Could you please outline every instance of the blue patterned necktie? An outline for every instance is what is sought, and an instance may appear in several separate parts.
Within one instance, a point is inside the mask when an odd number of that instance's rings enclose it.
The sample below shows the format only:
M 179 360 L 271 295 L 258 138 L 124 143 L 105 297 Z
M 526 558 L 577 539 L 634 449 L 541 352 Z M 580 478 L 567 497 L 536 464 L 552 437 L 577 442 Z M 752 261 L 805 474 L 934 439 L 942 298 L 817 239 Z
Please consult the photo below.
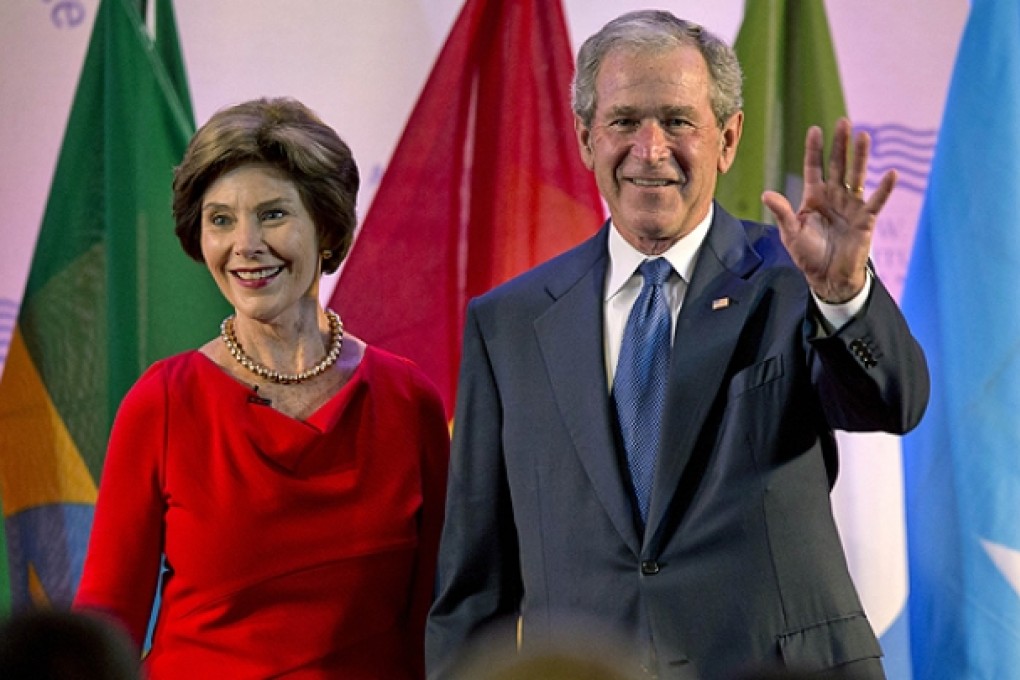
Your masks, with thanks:
M 627 320 L 613 385 L 613 395 L 632 483 L 642 523 L 646 522 L 653 481 L 665 403 L 671 340 L 671 317 L 663 285 L 672 271 L 671 265 L 664 257 L 645 261 L 639 268 L 644 284 Z

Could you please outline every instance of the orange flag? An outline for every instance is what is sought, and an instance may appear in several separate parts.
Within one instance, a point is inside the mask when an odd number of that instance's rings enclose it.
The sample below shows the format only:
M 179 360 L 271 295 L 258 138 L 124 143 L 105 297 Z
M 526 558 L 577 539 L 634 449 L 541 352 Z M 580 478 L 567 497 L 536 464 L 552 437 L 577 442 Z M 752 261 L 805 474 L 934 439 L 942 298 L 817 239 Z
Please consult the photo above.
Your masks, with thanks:
M 330 302 L 352 333 L 375 345 L 412 359 L 431 377 L 443 395 L 448 415 L 452 418 L 465 307 L 469 299 L 582 241 L 596 230 L 603 219 L 602 204 L 591 173 L 582 165 L 575 140 L 569 94 L 573 57 L 560 0 L 467 0 L 427 81 L 379 187 Z

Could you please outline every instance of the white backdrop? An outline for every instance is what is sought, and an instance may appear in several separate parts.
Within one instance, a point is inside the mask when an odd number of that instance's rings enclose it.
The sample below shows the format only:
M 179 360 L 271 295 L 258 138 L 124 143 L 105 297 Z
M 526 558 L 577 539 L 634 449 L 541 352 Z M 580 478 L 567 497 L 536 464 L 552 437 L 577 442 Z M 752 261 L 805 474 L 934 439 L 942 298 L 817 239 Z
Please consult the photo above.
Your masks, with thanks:
M 462 3 L 456 0 L 176 0 L 178 26 L 199 125 L 218 108 L 260 95 L 291 95 L 303 100 L 339 131 L 352 147 L 364 178 L 358 213 L 363 216 L 433 61 Z M 958 41 L 968 8 L 968 0 L 828 0 L 827 6 L 850 115 L 854 123 L 877 128 L 876 165 L 897 164 L 905 177 L 879 222 L 874 255 L 878 271 L 896 296 L 900 293 L 923 192 L 924 182 Z M 23 289 L 63 131 L 98 0 L 3 0 L 0 12 L 0 363 L 6 354 L 13 314 Z M 846 442 L 836 500 L 851 566 L 874 624 L 883 633 L 901 609 L 906 593 L 899 443 L 894 437 L 875 436 Z M 743 13 L 743 0 L 671 0 L 656 5 L 700 22 L 725 38 L 735 38 Z M 563 0 L 574 47 L 614 15 L 648 6 L 640 0 Z M 332 292 L 332 280 L 323 287 L 324 299 Z

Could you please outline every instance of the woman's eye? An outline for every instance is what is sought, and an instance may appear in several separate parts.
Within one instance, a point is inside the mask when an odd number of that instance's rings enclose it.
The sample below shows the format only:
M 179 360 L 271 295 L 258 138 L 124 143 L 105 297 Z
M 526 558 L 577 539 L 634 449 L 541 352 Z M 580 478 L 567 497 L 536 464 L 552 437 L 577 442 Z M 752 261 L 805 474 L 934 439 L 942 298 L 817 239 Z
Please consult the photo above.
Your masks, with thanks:
M 282 209 L 270 209 L 265 211 L 261 215 L 261 219 L 264 221 L 274 221 L 282 219 L 287 213 Z

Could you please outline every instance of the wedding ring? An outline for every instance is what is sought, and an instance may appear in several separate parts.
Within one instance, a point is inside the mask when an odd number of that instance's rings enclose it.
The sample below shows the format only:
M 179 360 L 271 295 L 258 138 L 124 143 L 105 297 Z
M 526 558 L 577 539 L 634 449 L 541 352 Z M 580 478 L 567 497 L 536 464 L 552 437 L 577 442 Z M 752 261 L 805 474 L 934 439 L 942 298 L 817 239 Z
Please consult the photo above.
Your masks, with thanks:
M 864 186 L 852 187 L 847 183 L 844 183 L 845 190 L 858 198 L 862 198 L 864 193 Z

